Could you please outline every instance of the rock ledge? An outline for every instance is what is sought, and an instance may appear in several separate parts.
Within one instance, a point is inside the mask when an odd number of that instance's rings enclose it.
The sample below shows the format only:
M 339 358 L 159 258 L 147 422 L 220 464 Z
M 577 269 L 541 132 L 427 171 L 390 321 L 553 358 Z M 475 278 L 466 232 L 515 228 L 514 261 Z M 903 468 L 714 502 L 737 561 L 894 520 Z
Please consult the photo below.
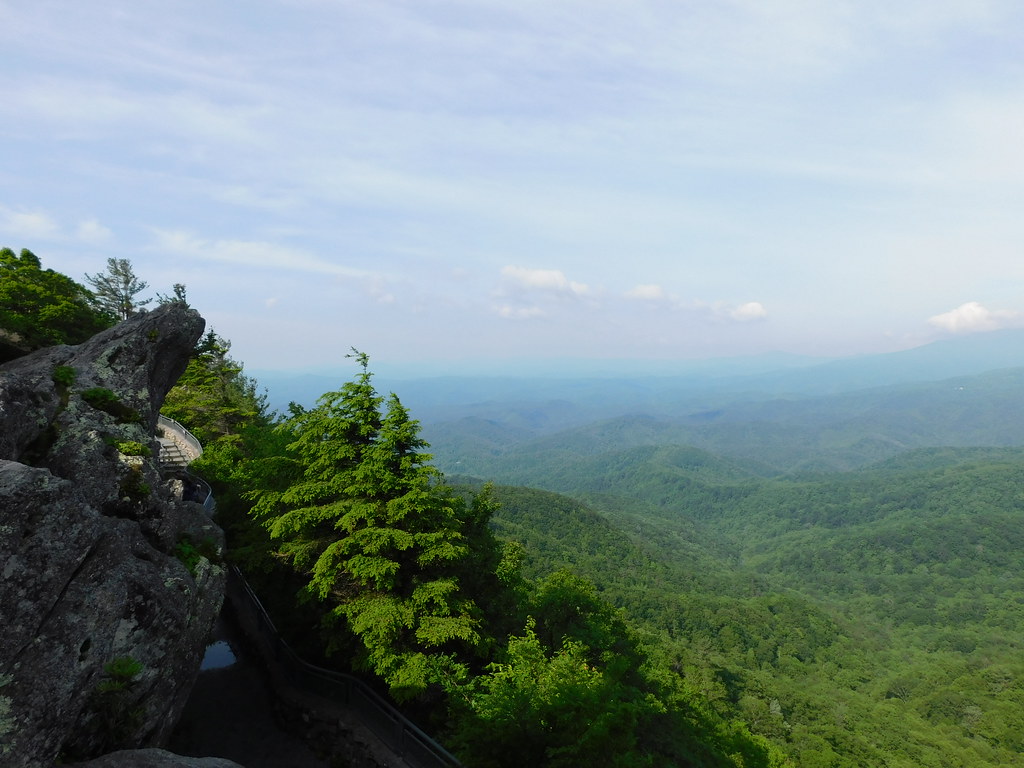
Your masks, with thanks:
M 13 768 L 49 766 L 56 760 L 89 759 L 114 749 L 161 745 L 174 727 L 197 673 L 207 639 L 223 599 L 225 574 L 216 554 L 222 551 L 223 535 L 197 504 L 181 499 L 181 482 L 162 476 L 156 463 L 155 424 L 165 395 L 183 371 L 206 323 L 195 311 L 170 304 L 132 318 L 78 346 L 46 348 L 0 366 L 0 623 L 0 764 Z M 185 541 L 211 555 L 189 570 L 174 553 Z

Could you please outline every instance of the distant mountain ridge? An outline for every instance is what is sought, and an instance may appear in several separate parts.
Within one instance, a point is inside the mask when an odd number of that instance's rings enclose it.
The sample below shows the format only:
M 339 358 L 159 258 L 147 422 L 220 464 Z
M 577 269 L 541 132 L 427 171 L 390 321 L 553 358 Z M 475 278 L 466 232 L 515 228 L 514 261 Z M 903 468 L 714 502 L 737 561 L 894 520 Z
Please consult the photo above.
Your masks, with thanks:
M 690 445 L 755 467 L 757 474 L 846 470 L 881 461 L 908 449 L 933 446 L 1024 445 L 1024 410 L 1019 393 L 1024 391 L 1024 330 L 1014 329 L 943 340 L 906 351 L 823 362 L 789 356 L 766 356 L 689 363 L 686 375 L 569 378 L 485 377 L 443 377 L 414 380 L 375 380 L 380 391 L 395 391 L 421 424 L 439 466 L 445 471 L 498 477 L 508 482 L 535 482 L 549 471 L 546 467 L 569 458 L 647 445 Z M 323 392 L 338 389 L 341 376 L 259 374 L 259 383 L 268 387 L 271 405 L 282 410 L 289 400 L 311 405 Z
M 1008 368 L 1024 367 L 1024 329 L 1007 329 L 937 341 L 899 352 L 836 359 L 814 358 L 783 354 L 690 361 L 646 363 L 622 360 L 623 375 L 609 375 L 606 363 L 603 375 L 447 375 L 417 378 L 377 375 L 378 390 L 396 392 L 423 424 L 471 416 L 487 418 L 497 408 L 545 404 L 548 411 L 561 409 L 565 414 L 548 426 L 555 428 L 626 413 L 657 412 L 663 403 L 686 404 L 695 411 L 716 409 L 719 402 L 765 395 L 809 395 L 834 394 L 903 383 L 926 382 Z M 310 407 L 323 392 L 336 390 L 352 371 L 340 369 L 336 372 L 296 373 L 277 371 L 249 371 L 267 391 L 271 407 L 283 411 L 291 400 Z
M 554 432 L 530 430 L 495 415 L 492 420 L 475 416 L 423 427 L 438 465 L 445 471 L 474 474 L 506 482 L 527 483 L 563 491 L 565 486 L 547 481 L 592 456 L 619 453 L 645 446 L 692 446 L 734 463 L 761 477 L 787 473 L 844 471 L 867 466 L 919 447 L 1024 446 L 1024 367 L 935 382 L 896 385 L 834 395 L 773 397 L 720 403 L 715 410 L 688 411 L 685 403 L 663 405 L 660 415 L 631 413 L 593 421 Z

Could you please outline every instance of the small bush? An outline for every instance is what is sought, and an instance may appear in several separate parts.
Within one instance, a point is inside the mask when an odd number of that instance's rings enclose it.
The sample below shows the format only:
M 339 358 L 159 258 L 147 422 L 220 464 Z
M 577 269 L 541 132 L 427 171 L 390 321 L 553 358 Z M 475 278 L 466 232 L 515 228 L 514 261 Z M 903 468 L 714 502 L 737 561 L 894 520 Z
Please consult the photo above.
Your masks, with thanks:
M 195 578 L 199 562 L 203 557 L 213 563 L 220 557 L 216 544 L 212 538 L 206 537 L 197 545 L 189 538 L 183 537 L 178 542 L 175 548 L 174 554 L 185 566 L 191 575 Z
M 93 700 L 96 711 L 100 719 L 100 730 L 106 751 L 124 746 L 127 739 L 131 738 L 142 722 L 143 709 L 132 702 L 131 690 L 139 673 L 143 670 L 143 665 L 131 657 L 126 656 L 115 658 L 104 666 L 105 678 L 97 685 Z
M 52 380 L 57 384 L 64 387 L 70 387 L 74 382 L 76 378 L 76 371 L 72 366 L 61 365 L 55 367 L 52 374 Z
M 114 416 L 121 423 L 141 423 L 141 417 L 138 412 L 122 403 L 114 392 L 105 388 L 97 387 L 82 391 L 81 396 L 84 401 L 94 408 Z
M 116 405 L 121 405 L 117 396 L 112 390 L 104 388 L 96 387 L 83 391 L 81 394 L 82 399 L 92 407 L 105 412 L 110 412 L 110 408 Z
M 115 441 L 114 446 L 118 452 L 126 456 L 131 456 L 152 457 L 152 450 L 146 445 L 137 441 Z
M 104 673 L 108 679 L 101 681 L 97 689 L 101 692 L 106 692 L 116 690 L 124 690 L 143 669 L 143 665 L 132 657 L 126 656 L 115 658 L 104 666 Z

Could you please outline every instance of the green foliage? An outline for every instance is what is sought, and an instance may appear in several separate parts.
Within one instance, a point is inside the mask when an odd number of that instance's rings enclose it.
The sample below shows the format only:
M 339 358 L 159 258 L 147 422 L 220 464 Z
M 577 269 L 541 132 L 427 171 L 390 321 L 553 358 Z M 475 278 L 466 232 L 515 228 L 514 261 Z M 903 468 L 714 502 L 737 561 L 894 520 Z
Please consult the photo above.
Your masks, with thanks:
M 91 295 L 87 289 L 61 273 L 42 269 L 39 258 L 25 248 L 18 256 L 10 248 L 1 248 L 0 253 L 0 362 L 42 347 L 60 344 L 79 344 L 110 325 L 111 319 L 90 307 Z
M 459 565 L 469 555 L 462 528 L 466 503 L 439 483 L 439 473 L 430 466 L 416 424 L 394 394 L 388 399 L 385 413 L 380 410 L 384 400 L 373 388 L 365 354 L 354 353 L 363 371 L 340 390 L 322 396 L 316 409 L 297 412 L 282 428 L 294 437 L 288 448 L 288 483 L 256 490 L 254 510 L 274 539 L 281 540 L 281 555 L 308 576 L 306 594 L 330 603 L 326 624 L 337 629 L 340 621 L 363 644 L 362 662 L 387 682 L 396 697 L 416 696 L 455 662 L 453 653 L 466 657 L 480 642 L 480 611 L 459 584 Z
M 120 488 L 120 493 L 122 497 L 126 497 L 132 501 L 137 502 L 142 502 L 148 498 L 152 490 L 148 483 L 143 480 L 143 476 L 139 467 L 132 467 L 126 474 L 121 483 Z
M 161 294 L 157 294 L 157 298 L 159 305 L 173 304 L 186 307 L 189 306 L 187 298 L 185 285 L 180 283 L 173 284 L 173 292 L 169 297 Z
M 98 690 L 103 693 L 125 690 L 132 682 L 137 675 L 143 671 L 144 667 L 140 662 L 129 656 L 115 658 L 104 666 L 104 673 L 106 677 L 98 686 Z
M 106 751 L 126 746 L 126 740 L 134 735 L 141 722 L 143 708 L 134 700 L 133 691 L 137 676 L 144 670 L 144 666 L 132 657 L 126 656 L 115 658 L 104 666 L 104 677 L 97 686 L 92 699 L 92 704 L 99 718 L 98 729 Z
M 152 451 L 150 447 L 137 441 L 120 441 L 114 440 L 113 445 L 118 452 L 127 456 L 131 456 L 152 457 Z
M 587 649 L 580 643 L 567 642 L 549 657 L 536 636 L 532 621 L 527 624 L 524 636 L 509 638 L 506 662 L 491 665 L 489 674 L 477 679 L 472 691 L 462 692 L 466 699 L 455 740 L 467 763 L 483 768 L 513 765 L 548 766 L 612 765 L 629 766 L 643 765 L 646 761 L 635 753 L 636 702 L 622 699 L 622 695 L 600 670 L 587 663 Z
M 95 387 L 84 391 L 81 394 L 82 399 L 95 409 L 108 411 L 120 403 L 118 396 L 112 391 L 106 388 Z
M 231 344 L 210 330 L 197 345 L 185 371 L 165 399 L 162 409 L 163 414 L 182 423 L 199 439 L 207 452 L 214 444 L 225 446 L 234 445 L 237 450 L 244 451 L 242 435 L 249 428 L 261 429 L 269 424 L 265 398 L 257 392 L 256 383 L 243 375 L 243 367 L 229 356 Z
M 972 448 L 919 450 L 866 471 L 771 480 L 731 477 L 708 460 L 682 462 L 685 451 L 640 448 L 544 469 L 542 477 L 564 477 L 593 508 L 526 490 L 497 488 L 499 530 L 525 543 L 532 573 L 567 566 L 591 580 L 648 633 L 645 651 L 663 690 L 668 708 L 682 710 L 705 698 L 719 720 L 706 723 L 723 744 L 737 719 L 787 751 L 801 765 L 856 766 L 1013 765 L 1020 747 L 1022 705 L 1017 637 L 1024 625 L 1020 511 L 1024 506 L 1024 450 Z
M 140 414 L 134 409 L 122 403 L 116 393 L 106 388 L 96 387 L 81 392 L 82 399 L 93 408 L 109 414 L 117 419 L 119 423 L 138 423 L 142 420 Z
M 64 387 L 70 387 L 74 382 L 76 378 L 76 371 L 72 366 L 60 365 L 55 367 L 52 374 L 52 378 L 55 383 Z
M 193 577 L 197 575 L 199 563 L 204 559 L 210 562 L 217 562 L 220 558 L 220 554 L 214 540 L 206 536 L 197 543 L 189 537 L 182 537 L 177 543 L 174 550 L 174 554 L 183 564 Z
M 148 287 L 147 283 L 138 279 L 135 275 L 130 260 L 126 259 L 108 258 L 106 271 L 95 275 L 86 275 L 86 280 L 92 288 L 91 304 L 97 312 L 122 320 L 138 313 L 145 305 L 150 303 L 152 299 L 138 300 L 137 296 Z

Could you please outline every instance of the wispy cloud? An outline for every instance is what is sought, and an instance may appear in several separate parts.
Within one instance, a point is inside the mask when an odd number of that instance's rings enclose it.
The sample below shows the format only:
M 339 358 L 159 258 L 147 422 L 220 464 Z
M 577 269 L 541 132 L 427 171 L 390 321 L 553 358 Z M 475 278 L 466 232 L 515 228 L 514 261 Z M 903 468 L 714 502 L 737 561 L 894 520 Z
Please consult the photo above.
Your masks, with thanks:
M 663 287 L 657 284 L 639 284 L 624 294 L 627 299 L 649 302 L 664 302 L 670 298 Z
M 96 245 L 108 242 L 112 237 L 112 231 L 107 227 L 103 225 L 95 218 L 91 218 L 79 222 L 76 232 L 76 237 L 80 240 L 87 243 Z
M 9 237 L 20 237 L 27 243 L 36 240 L 53 240 L 60 237 L 60 229 L 56 221 L 47 213 L 40 211 L 17 210 L 0 206 L 0 232 L 4 232 Z
M 542 317 L 546 314 L 542 308 L 535 306 L 514 306 L 506 304 L 494 306 L 494 311 L 502 318 L 517 320 L 531 319 Z
M 182 257 L 241 265 L 251 269 L 270 269 L 276 271 L 304 272 L 374 280 L 380 276 L 367 271 L 352 268 L 323 259 L 301 249 L 266 241 L 253 241 L 226 239 L 216 240 L 203 239 L 185 231 L 156 229 L 154 233 L 156 239 L 151 248 Z
M 562 271 L 550 269 L 532 269 L 515 266 L 506 266 L 501 271 L 502 278 L 506 286 L 558 295 L 579 297 L 589 295 L 591 291 L 589 285 L 569 280 Z
M 761 302 L 752 301 L 737 305 L 733 305 L 720 301 L 711 303 L 703 301 L 685 302 L 675 295 L 668 292 L 661 284 L 650 284 L 638 284 L 623 294 L 624 299 L 634 302 L 642 302 L 652 307 L 666 308 L 678 311 L 688 311 L 701 313 L 717 321 L 728 320 L 739 322 L 748 322 L 763 319 L 769 314 Z

